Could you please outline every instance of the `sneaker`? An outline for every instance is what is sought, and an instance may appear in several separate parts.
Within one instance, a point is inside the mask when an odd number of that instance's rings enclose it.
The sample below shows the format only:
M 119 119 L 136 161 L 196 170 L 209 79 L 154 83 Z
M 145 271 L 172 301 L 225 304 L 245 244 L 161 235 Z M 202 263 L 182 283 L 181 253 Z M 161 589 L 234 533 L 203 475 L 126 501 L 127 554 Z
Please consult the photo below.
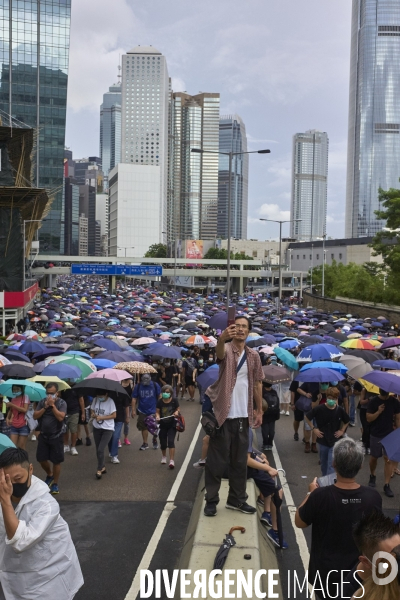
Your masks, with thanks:
M 357 425 L 353 422 L 349 422 L 349 426 L 351 427 L 355 427 Z
M 227 502 L 225 506 L 226 508 L 239 511 L 246 514 L 253 514 L 255 513 L 257 509 L 247 504 L 246 502 L 242 503 L 238 503 L 237 505 L 233 505 Z
M 283 410 L 281 410 L 280 413 L 281 415 L 285 415 L 285 411 Z
M 54 495 L 57 494 L 59 494 L 59 488 L 57 484 L 55 483 L 53 483 L 50 488 L 50 493 Z
M 216 516 L 217 512 L 217 508 L 215 503 L 206 503 L 204 510 L 204 515 L 208 517 L 211 517 Z
M 132 444 L 131 443 L 128 438 L 125 438 L 123 443 L 128 446 Z
M 167 460 L 166 456 L 162 456 L 161 463 L 162 464 L 166 464 Z
M 86 446 L 91 446 L 92 444 L 90 437 L 86 437 Z
M 175 467 L 175 465 L 174 460 L 170 460 L 169 463 L 169 469 L 174 469 Z
M 120 464 L 120 462 L 117 456 L 113 456 L 115 457 L 111 457 L 111 463 L 114 464 Z
M 143 451 L 148 449 L 149 447 L 147 443 L 143 443 L 140 448 L 139 450 L 143 450 Z
M 154 437 L 153 440 L 153 445 L 152 443 L 153 449 L 157 450 L 159 448 L 158 441 L 156 437 Z
M 84 444 L 83 443 L 82 439 L 80 439 L 78 438 L 76 442 L 76 446 L 80 446 Z
M 271 528 L 268 532 L 267 535 L 270 540 L 279 548 L 280 548 L 279 537 L 278 531 L 276 531 Z M 287 549 L 288 545 L 284 539 L 283 538 L 282 549 Z
M 66 453 L 70 451 L 70 446 L 68 445 L 64 445 L 64 453 Z
M 264 511 L 260 519 L 261 523 L 262 523 L 270 527 L 272 527 L 271 513 L 269 512 Z
M 31 441 L 36 441 L 37 439 L 36 435 L 33 434 L 31 437 Z
M 299 435 L 296 431 L 296 433 L 294 433 L 294 441 L 299 441 Z
M 49 488 L 50 488 L 54 480 L 54 476 L 52 474 L 51 476 L 47 476 L 45 480 L 45 484 L 49 486 Z
M 385 484 L 384 487 L 384 492 L 386 496 L 390 498 L 394 497 L 394 494 L 392 490 L 391 489 L 389 484 Z
M 201 459 L 194 463 L 193 466 L 194 468 L 199 469 L 204 469 L 206 462 L 206 460 L 205 459 Z
M 288 411 L 286 411 L 285 414 L 286 416 L 290 416 L 290 412 Z
M 371 487 L 375 488 L 376 486 L 376 476 L 371 474 L 370 475 L 368 486 Z
M 305 447 L 304 452 L 306 453 L 310 453 L 311 451 L 311 447 L 309 442 L 305 442 Z
M 71 455 L 78 455 L 78 452 L 75 447 L 71 447 Z
M 121 448 L 122 446 L 122 444 L 120 440 L 118 440 L 118 448 Z

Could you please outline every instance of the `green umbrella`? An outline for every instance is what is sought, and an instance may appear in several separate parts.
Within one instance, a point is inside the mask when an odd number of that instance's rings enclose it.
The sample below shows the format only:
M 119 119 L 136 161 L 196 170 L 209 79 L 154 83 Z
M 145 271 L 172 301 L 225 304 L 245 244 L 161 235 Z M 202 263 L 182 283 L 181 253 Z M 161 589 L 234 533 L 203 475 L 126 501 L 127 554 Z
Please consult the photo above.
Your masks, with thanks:
M 14 443 L 11 441 L 9 437 L 4 434 L 1 434 L 0 432 L 0 454 L 1 456 L 2 452 L 8 448 L 14 448 L 16 447 Z
M 291 369 L 297 371 L 298 369 L 298 364 L 296 360 L 290 352 L 280 347 L 277 347 L 273 349 L 275 354 L 281 361 L 281 362 Z
M 78 356 L 64 355 L 50 357 L 45 361 L 46 365 L 58 363 L 62 362 L 69 365 L 77 367 L 81 372 L 81 376 L 77 380 L 77 382 L 81 381 L 85 378 L 92 373 L 97 371 L 95 365 L 90 361 L 82 357 Z
M 45 388 L 41 384 L 33 382 L 28 380 L 13 379 L 9 379 L 5 382 L 0 384 L 0 394 L 8 397 L 12 397 L 12 386 L 24 386 L 24 393 L 29 397 L 32 402 L 37 402 L 45 398 L 47 394 Z

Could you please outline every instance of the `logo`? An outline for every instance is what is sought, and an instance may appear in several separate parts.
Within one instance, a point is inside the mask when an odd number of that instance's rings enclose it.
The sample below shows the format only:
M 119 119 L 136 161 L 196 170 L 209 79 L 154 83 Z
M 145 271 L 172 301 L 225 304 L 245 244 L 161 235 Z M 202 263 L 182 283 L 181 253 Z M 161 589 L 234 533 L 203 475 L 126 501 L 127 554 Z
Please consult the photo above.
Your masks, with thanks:
M 385 585 L 394 581 L 398 574 L 398 564 L 396 559 L 389 553 L 383 551 L 379 551 L 374 554 L 372 558 L 372 577 L 374 582 L 378 585 Z
M 349 500 L 347 499 L 342 499 L 342 504 L 348 504 Z

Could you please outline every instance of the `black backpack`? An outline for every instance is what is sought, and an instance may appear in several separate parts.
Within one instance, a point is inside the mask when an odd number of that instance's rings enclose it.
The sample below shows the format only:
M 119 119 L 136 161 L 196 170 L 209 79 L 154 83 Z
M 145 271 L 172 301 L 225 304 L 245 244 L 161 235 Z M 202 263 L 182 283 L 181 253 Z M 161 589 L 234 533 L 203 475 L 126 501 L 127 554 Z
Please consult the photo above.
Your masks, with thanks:
M 187 366 L 186 373 L 186 377 L 192 377 L 193 373 L 196 368 L 196 363 L 194 359 L 192 358 L 187 358 L 186 360 Z
M 280 416 L 279 399 L 277 393 L 272 390 L 268 392 L 264 392 L 263 397 L 265 401 L 266 401 L 268 405 L 268 409 L 265 414 L 271 417 L 275 417 L 275 420 L 279 420 Z

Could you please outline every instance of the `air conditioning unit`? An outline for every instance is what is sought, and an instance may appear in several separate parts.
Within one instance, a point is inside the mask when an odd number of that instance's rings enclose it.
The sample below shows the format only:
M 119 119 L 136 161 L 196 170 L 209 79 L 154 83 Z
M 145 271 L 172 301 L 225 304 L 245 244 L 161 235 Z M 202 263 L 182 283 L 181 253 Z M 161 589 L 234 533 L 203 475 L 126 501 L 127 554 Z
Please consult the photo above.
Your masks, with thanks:
M 40 242 L 38 241 L 32 241 L 31 244 L 31 252 L 34 252 L 39 251 L 40 246 Z

